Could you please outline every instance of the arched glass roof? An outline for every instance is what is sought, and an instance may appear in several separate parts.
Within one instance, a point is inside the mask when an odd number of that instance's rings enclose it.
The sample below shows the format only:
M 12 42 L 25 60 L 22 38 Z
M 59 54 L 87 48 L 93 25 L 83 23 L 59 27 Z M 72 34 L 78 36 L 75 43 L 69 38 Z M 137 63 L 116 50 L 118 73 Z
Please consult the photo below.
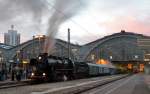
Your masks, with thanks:
M 13 47 L 13 46 L 8 45 L 1 43 L 0 44 L 0 48 L 7 49 L 9 49 Z

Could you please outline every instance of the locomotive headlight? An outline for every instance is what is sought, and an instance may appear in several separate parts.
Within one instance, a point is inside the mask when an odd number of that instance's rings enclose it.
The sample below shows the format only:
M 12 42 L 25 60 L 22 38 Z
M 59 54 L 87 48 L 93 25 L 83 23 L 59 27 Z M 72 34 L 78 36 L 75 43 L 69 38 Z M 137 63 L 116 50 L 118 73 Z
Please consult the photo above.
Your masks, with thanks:
M 31 73 L 31 76 L 34 76 L 34 73 Z
M 43 73 L 43 77 L 44 76 L 47 74 Z
M 43 58 L 39 56 L 38 59 L 41 60 Z

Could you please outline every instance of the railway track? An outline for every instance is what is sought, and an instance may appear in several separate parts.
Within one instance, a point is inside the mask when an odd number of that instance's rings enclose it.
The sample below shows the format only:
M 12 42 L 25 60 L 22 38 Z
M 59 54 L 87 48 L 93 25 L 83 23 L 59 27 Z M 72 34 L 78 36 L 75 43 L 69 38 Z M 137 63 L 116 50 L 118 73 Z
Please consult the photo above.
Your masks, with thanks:
M 0 84 L 0 89 L 10 88 L 15 87 L 21 86 L 30 85 L 30 81 L 22 81 L 18 82 L 14 82 L 4 83 Z
M 39 92 L 33 92 L 30 94 L 80 94 L 92 89 L 103 86 L 105 85 L 116 81 L 127 77 L 131 75 L 126 74 L 124 75 L 119 75 L 107 77 L 101 78 L 103 79 L 91 80 L 90 82 L 90 80 L 86 82 L 82 82 L 80 83 L 67 86 L 57 88 L 49 89 L 45 91 Z
M 66 94 L 82 94 L 86 92 L 99 87 L 104 86 L 106 85 L 114 82 L 125 78 L 131 76 L 129 75 L 123 75 L 125 76 L 116 77 L 112 78 L 114 77 L 110 78 L 108 78 L 107 80 L 107 78 L 101 81 L 97 81 L 96 83 L 92 83 L 90 86 L 90 84 L 86 86 L 83 86 L 83 88 L 80 88 L 71 93 L 72 92 L 64 93 Z
M 125 79 L 128 79 L 130 76 L 125 76 L 125 77 L 118 78 L 113 80 L 107 81 L 101 84 L 103 84 L 96 85 L 90 88 L 84 89 L 80 91 L 77 91 L 78 92 L 72 93 L 72 94 L 97 94 L 96 92 L 98 91 L 98 92 L 100 92 L 100 90 L 106 89 L 102 87 L 107 87 L 115 83 L 119 84 L 125 81 Z M 92 90 L 95 90 L 95 92 L 93 92 Z M 100 90 L 98 90 L 100 88 Z M 92 92 L 91 91 L 92 91 Z M 68 93 L 69 94 L 69 93 Z
M 56 90 L 51 90 L 47 92 L 39 92 L 41 93 L 37 92 L 40 94 L 55 94 L 53 93 L 58 94 L 78 94 L 84 92 L 85 92 L 94 88 L 102 86 L 115 81 L 123 78 L 128 77 L 128 75 L 119 75 L 117 76 L 110 76 L 102 77 L 101 79 L 93 80 L 77 84 L 71 85 L 73 86 L 68 86 L 55 89 Z M 27 86 L 34 85 L 29 82 L 31 81 L 21 81 L 23 82 L 9 83 L 0 84 L 0 89 L 15 88 L 13 87 Z

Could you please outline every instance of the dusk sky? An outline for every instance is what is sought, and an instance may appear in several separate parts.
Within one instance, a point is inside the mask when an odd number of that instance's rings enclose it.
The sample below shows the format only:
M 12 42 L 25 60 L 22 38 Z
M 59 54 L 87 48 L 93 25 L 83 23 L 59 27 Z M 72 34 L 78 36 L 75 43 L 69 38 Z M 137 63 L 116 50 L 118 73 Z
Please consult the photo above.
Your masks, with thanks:
M 65 40 L 67 39 L 67 28 L 71 28 L 71 41 L 74 43 L 84 44 L 111 34 L 119 32 L 123 29 L 128 32 L 133 32 L 148 35 L 150 35 L 150 0 L 72 0 L 73 5 L 68 7 L 67 10 L 75 12 L 71 17 L 62 22 L 58 28 L 58 32 L 56 36 L 58 38 Z M 55 0 L 4 0 L 0 0 L 0 38 L 2 43 L 3 41 L 3 34 L 8 31 L 9 28 L 10 30 L 10 25 L 13 24 L 15 25 L 15 29 L 20 33 L 22 38 L 21 37 L 22 42 L 26 41 L 32 38 L 33 35 L 42 34 L 46 34 L 48 26 L 48 20 L 53 13 L 53 11 L 57 10 L 57 12 L 62 12 L 62 16 L 63 15 L 63 11 L 58 9 L 54 6 Z M 77 10 L 73 7 L 79 7 Z M 65 1 L 70 1 L 68 0 L 62 0 Z

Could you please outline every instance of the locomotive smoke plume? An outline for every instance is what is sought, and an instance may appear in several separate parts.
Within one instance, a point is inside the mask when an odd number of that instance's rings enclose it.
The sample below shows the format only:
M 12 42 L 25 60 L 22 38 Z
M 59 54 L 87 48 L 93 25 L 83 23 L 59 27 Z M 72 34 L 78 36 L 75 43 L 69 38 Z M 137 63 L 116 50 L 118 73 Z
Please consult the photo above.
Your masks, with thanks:
M 49 19 L 49 26 L 47 31 L 47 35 L 48 35 L 47 39 L 45 43 L 44 52 L 48 53 L 50 54 L 55 42 L 54 39 L 54 38 L 56 35 L 58 31 L 60 25 L 67 20 L 72 17 L 78 12 L 79 12 L 79 9 L 81 9 L 81 2 L 83 6 L 83 0 L 55 0 L 55 3 L 53 7 L 54 11 L 50 18 Z
M 45 43 L 44 48 L 44 52 L 49 53 L 50 53 L 54 44 L 55 43 L 54 38 L 56 35 L 58 31 L 60 25 L 64 22 L 72 17 L 78 12 L 82 9 L 81 8 L 85 7 L 86 0 L 0 0 L 0 24 L 9 23 L 13 24 L 16 22 L 20 23 L 24 23 L 24 18 L 29 18 L 30 22 L 31 22 L 33 27 L 37 29 L 36 30 L 40 31 L 41 29 L 41 25 L 42 17 L 43 17 L 48 14 L 50 14 L 51 15 L 48 22 L 47 36 L 48 36 Z M 52 2 L 55 2 L 54 5 L 51 5 Z M 50 11 L 49 9 L 52 7 L 52 8 Z M 49 2 L 50 2 L 50 4 L 46 3 Z M 67 27 L 66 30 L 67 32 Z M 18 19 L 19 17 L 19 21 Z

